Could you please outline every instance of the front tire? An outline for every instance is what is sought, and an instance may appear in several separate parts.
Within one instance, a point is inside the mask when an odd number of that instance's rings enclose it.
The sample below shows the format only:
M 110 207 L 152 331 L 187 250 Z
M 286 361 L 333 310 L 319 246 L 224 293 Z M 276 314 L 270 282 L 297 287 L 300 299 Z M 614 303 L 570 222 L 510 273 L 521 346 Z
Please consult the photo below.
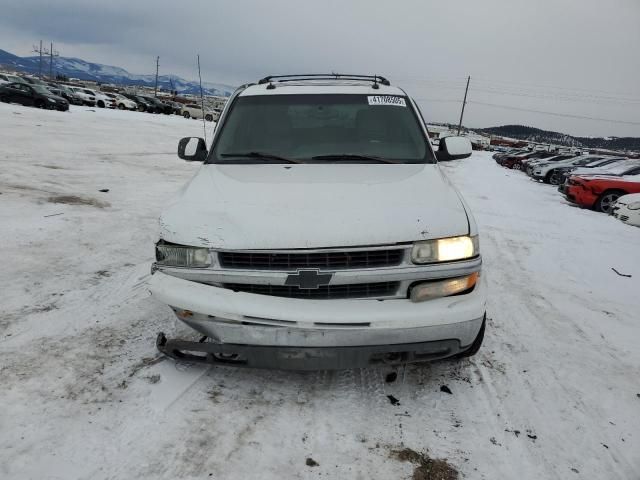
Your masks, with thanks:
M 9 99 L 6 95 L 2 95 L 1 97 L 0 95 L 0 102 L 5 103 L 9 103 Z
M 474 341 L 468 349 L 464 351 L 457 354 L 454 358 L 467 358 L 473 356 L 478 353 L 479 349 L 480 349 L 483 342 L 485 332 L 486 324 L 486 314 L 485 314 L 481 327 Z
M 205 114 L 205 120 L 209 122 L 212 122 L 213 120 L 213 116 L 211 114 L 207 114 L 206 116 Z
M 37 100 L 34 105 L 37 108 L 41 108 L 41 109 L 45 107 L 44 102 L 41 100 Z
M 100 108 L 104 108 L 105 106 L 104 102 L 101 100 L 100 100 L 97 102 L 97 106 Z
M 121 103 L 118 105 L 118 109 L 121 110 L 125 110 L 126 108 L 124 104 Z
M 549 182 L 551 185 L 558 186 L 562 183 L 562 177 L 561 173 L 556 170 L 553 170 L 549 178 Z
M 189 112 L 185 112 L 184 111 L 183 116 L 185 119 L 189 119 L 190 118 L 190 114 Z
M 595 210 L 603 213 L 610 214 L 613 206 L 616 202 L 620 196 L 625 195 L 625 192 L 620 191 L 616 190 L 609 190 L 600 195 L 596 201 L 594 206 Z

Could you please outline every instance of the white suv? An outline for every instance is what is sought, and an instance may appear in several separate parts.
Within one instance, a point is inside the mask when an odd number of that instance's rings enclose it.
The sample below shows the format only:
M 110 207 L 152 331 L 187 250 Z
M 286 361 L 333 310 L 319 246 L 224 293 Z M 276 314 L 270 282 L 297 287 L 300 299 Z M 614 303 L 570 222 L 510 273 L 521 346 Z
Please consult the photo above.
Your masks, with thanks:
M 199 119 L 203 118 L 203 111 L 201 105 L 195 104 L 187 104 L 182 106 L 181 111 L 182 115 L 186 118 L 190 118 Z M 205 109 L 204 113 L 204 117 L 206 121 L 217 121 L 219 117 L 219 113 L 214 110 Z
M 107 96 L 114 101 L 117 108 L 121 110 L 138 110 L 138 104 L 132 100 L 119 94 L 115 93 L 106 93 L 106 97 Z
M 302 370 L 345 368 L 427 361 L 446 357 L 474 355 L 480 347 L 485 331 L 486 292 L 476 224 L 468 208 L 437 163 L 471 155 L 470 141 L 459 136 L 441 139 L 438 152 L 432 149 L 425 124 L 416 103 L 401 89 L 379 76 L 314 75 L 271 77 L 240 87 L 227 102 L 208 150 L 202 138 L 182 138 L 177 153 L 183 159 L 205 163 L 163 213 L 149 287 L 154 297 L 172 308 L 178 318 L 204 336 L 200 342 L 168 338 L 160 332 L 156 341 L 159 350 L 176 359 L 243 366 Z
M 95 94 L 92 90 L 86 89 L 82 87 L 78 87 L 70 86 L 69 88 L 81 99 L 84 105 L 91 106 L 96 106 L 96 101 Z

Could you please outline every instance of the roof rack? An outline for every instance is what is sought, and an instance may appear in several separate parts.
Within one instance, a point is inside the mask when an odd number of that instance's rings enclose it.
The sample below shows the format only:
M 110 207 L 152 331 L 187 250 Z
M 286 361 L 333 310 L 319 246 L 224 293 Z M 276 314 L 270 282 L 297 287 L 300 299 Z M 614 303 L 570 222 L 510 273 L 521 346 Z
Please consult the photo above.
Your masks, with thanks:
M 334 74 L 308 74 L 286 75 L 275 75 L 264 77 L 257 82 L 261 85 L 267 83 L 270 85 L 266 88 L 275 88 L 274 82 L 278 83 L 298 81 L 311 80 L 352 80 L 373 82 L 373 88 L 377 89 L 379 83 L 386 86 L 390 86 L 390 82 L 384 77 L 376 75 Z

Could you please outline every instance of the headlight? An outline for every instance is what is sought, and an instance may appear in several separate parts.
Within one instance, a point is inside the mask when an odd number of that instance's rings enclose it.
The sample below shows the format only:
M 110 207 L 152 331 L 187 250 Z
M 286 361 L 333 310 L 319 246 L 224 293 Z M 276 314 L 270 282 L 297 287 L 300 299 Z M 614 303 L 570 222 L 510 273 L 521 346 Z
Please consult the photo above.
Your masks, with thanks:
M 634 202 L 627 205 L 627 208 L 631 210 L 639 210 L 640 208 L 640 202 Z
M 55 100 L 51 98 L 47 97 L 47 101 L 51 102 L 52 103 L 56 103 L 56 100 Z
M 417 264 L 422 264 L 460 260 L 474 257 L 479 254 L 479 241 L 478 236 L 459 236 L 418 242 L 414 243 L 412 251 L 412 261 Z
M 458 294 L 469 290 L 474 287 L 478 279 L 479 273 L 475 272 L 470 275 L 442 280 L 425 282 L 414 285 L 411 289 L 410 298 L 412 302 L 419 302 Z
M 201 268 L 211 266 L 211 258 L 209 250 L 205 248 L 166 244 L 160 243 L 156 245 L 156 260 L 159 265 L 182 267 Z

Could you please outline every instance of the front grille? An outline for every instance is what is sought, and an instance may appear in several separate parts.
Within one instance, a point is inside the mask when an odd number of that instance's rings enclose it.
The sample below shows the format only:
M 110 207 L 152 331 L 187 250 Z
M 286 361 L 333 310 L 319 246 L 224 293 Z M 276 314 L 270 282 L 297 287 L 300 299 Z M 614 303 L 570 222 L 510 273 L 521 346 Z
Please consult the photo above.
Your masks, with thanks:
M 389 249 L 384 250 L 340 251 L 334 251 L 307 253 L 242 252 L 219 252 L 218 256 L 220 265 L 225 268 L 238 269 L 277 270 L 294 270 L 306 268 L 325 269 L 350 269 L 375 268 L 399 265 L 403 261 L 404 249 Z
M 629 217 L 625 215 L 621 215 L 620 217 L 619 215 L 619 219 L 624 222 L 625 222 L 629 220 Z
M 379 283 L 347 284 L 322 286 L 316 289 L 303 289 L 293 286 L 249 284 L 225 284 L 224 287 L 235 291 L 256 294 L 290 298 L 311 299 L 336 299 L 365 298 L 386 297 L 395 295 L 399 287 L 399 282 L 377 282 Z

